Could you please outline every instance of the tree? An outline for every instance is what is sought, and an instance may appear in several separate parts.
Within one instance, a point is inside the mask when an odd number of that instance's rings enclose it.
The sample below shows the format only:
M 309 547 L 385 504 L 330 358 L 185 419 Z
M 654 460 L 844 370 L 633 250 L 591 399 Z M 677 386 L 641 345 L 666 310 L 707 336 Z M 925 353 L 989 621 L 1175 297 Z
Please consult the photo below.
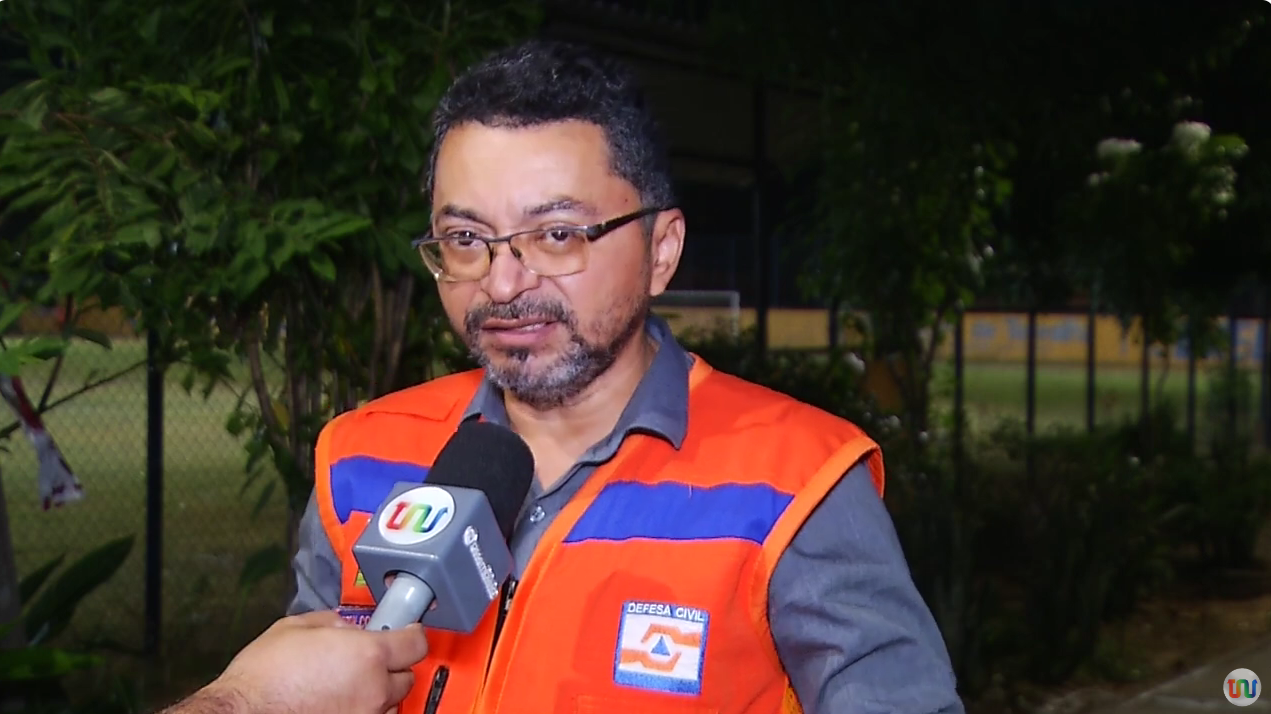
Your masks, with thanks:
M 1206 321 L 1221 313 L 1228 298 L 1227 290 L 1193 290 L 1197 283 L 1190 280 L 1196 258 L 1220 234 L 1231 206 L 1236 202 L 1236 165 L 1249 150 L 1240 136 L 1214 135 L 1209 127 L 1199 122 L 1177 123 L 1167 144 L 1147 151 L 1136 139 L 1110 138 L 1100 142 L 1095 153 L 1101 170 L 1090 174 L 1086 190 L 1075 195 L 1069 209 L 1069 239 L 1080 259 L 1076 266 L 1089 282 L 1104 285 L 1100 295 L 1119 312 L 1124 322 L 1141 317 L 1146 341 L 1171 344 L 1177 340 L 1185 317 Z
M 873 348 L 895 371 L 910 435 L 926 431 L 934 351 L 942 322 L 981 300 L 1032 310 L 1056 307 L 1090 291 L 1094 267 L 1110 254 L 1090 251 L 1093 241 L 1118 243 L 1119 269 L 1101 271 L 1104 283 L 1119 281 L 1099 302 L 1135 314 L 1167 315 L 1169 289 L 1146 289 L 1145 276 L 1176 275 L 1184 256 L 1199 256 L 1216 214 L 1213 162 L 1179 163 L 1175 155 L 1153 154 L 1154 167 L 1171 166 L 1166 174 L 1138 177 L 1150 186 L 1129 216 L 1116 216 L 1111 185 L 1103 193 L 1087 186 L 1087 176 L 1099 171 L 1094 146 L 1108 136 L 1133 136 L 1163 144 L 1174 124 L 1195 116 L 1218 76 L 1240 57 L 1253 53 L 1247 26 L 1266 6 L 1260 3 L 1174 3 L 1165 12 L 1136 3 L 1110 5 L 1089 0 L 873 3 L 807 2 L 791 13 L 766 0 L 739 0 L 715 12 L 715 45 L 753 77 L 806 86 L 821 99 L 821 114 L 808 125 L 817 137 L 806 163 L 819 178 L 814 190 L 793 208 L 792 234 L 806 238 L 809 294 L 839 301 L 869 315 Z M 990 673 L 978 670 L 975 652 L 984 635 L 974 583 L 975 484 L 942 462 L 940 451 L 917 440 L 918 461 L 905 462 L 913 453 L 889 452 L 897 484 L 889 503 L 908 490 L 927 506 L 896 518 L 908 551 L 921 554 L 914 575 L 940 623 L 962 682 L 973 688 Z M 1149 250 L 1143 241 L 1156 222 L 1150 203 L 1178 221 Z M 1233 149 L 1235 139 L 1222 138 L 1210 146 Z M 1250 217 L 1238 202 L 1230 212 Z M 1229 125 L 1213 121 L 1220 134 Z
M 876 347 L 885 354 L 921 356 L 932 342 L 913 336 L 978 298 L 1027 309 L 1055 307 L 1091 290 L 1083 243 L 1073 242 L 1070 212 L 1087 192 L 1086 178 L 1098 169 L 1092 147 L 1110 135 L 1163 141 L 1178 121 L 1203 119 L 1207 97 L 1230 81 L 1232 62 L 1248 62 L 1267 12 L 1263 4 L 1180 3 L 1168 12 L 1141 12 L 1138 7 L 1066 0 L 980 2 L 970 11 L 960 5 L 932 1 L 903 4 L 809 2 L 793 14 L 762 0 L 740 1 L 715 13 L 716 47 L 733 49 L 729 59 L 755 76 L 813 87 L 823 101 L 814 154 L 805 158 L 821 177 L 818 186 L 793 212 L 806 219 L 791 227 L 811 245 L 807 289 L 821 298 L 839 298 L 871 315 Z M 911 425 L 923 424 L 928 385 L 920 359 L 911 362 L 905 392 Z M 1212 233 L 1170 232 L 1177 245 L 1158 252 L 1200 254 L 1189 242 L 1213 239 Z M 1232 121 L 1238 114 L 1230 86 L 1221 120 Z M 1224 134 L 1227 125 L 1209 122 Z
M 281 474 L 292 514 L 298 514 L 310 490 L 313 440 L 320 425 L 334 413 L 428 375 L 445 346 L 440 311 L 413 286 L 426 276 L 407 242 L 429 224 L 428 205 L 417 186 L 430 146 L 430 112 L 454 73 L 476 57 L 531 30 L 537 17 L 533 4 L 458 0 L 423 4 L 400 0 L 288 0 L 230 3 L 213 0 L 158 2 L 52 0 L 0 5 L 0 22 L 27 47 L 26 81 L 0 95 L 0 200 L 8 199 L 7 215 L 30 221 L 17 238 L 18 251 L 3 258 L 21 268 L 47 270 L 48 279 L 28 295 L 42 304 L 62 296 L 122 307 L 162 338 L 164 363 L 188 365 L 187 386 L 228 384 L 235 360 L 245 361 L 250 377 L 227 427 L 249 434 L 249 468 L 254 477 L 265 459 Z M 279 481 L 263 479 L 262 503 Z

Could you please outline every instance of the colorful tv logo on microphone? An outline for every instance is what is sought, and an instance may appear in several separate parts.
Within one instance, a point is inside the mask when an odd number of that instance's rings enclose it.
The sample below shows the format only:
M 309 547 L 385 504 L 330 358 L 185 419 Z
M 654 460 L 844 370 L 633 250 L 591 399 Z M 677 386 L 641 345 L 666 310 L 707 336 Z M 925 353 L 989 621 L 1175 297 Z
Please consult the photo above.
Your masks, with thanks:
M 397 545 L 414 545 L 427 541 L 445 529 L 454 518 L 455 504 L 451 495 L 443 489 L 430 486 L 423 486 L 400 494 L 383 509 L 379 518 L 379 532 L 384 541 Z
M 390 530 L 412 530 L 418 533 L 430 532 L 448 511 L 445 507 L 436 510 L 432 505 L 415 503 L 411 504 L 398 502 L 390 516 L 387 525 Z
M 1257 675 L 1250 670 L 1241 668 L 1235 670 L 1228 674 L 1224 681 L 1224 695 L 1231 704 L 1238 706 L 1248 706 L 1256 702 L 1260 695 Z

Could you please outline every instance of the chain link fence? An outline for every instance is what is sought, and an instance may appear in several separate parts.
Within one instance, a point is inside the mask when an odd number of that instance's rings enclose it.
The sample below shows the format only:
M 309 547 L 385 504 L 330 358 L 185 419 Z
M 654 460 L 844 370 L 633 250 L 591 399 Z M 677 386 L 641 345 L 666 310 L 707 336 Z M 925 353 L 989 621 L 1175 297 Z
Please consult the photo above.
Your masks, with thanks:
M 110 351 L 85 341 L 74 344 L 58 370 L 49 402 L 53 404 L 90 384 L 114 376 L 106 383 L 65 400 L 44 414 L 45 426 L 83 486 L 83 499 L 45 511 L 38 492 L 36 452 L 20 430 L 0 444 L 0 474 L 5 488 L 19 574 L 25 574 L 62 555 L 66 563 L 115 538 L 132 536 L 133 544 L 128 560 L 112 579 L 81 604 L 67 633 L 73 641 L 131 652 L 146 651 L 147 635 L 157 636 L 158 653 L 225 657 L 283 612 L 286 589 L 285 572 L 278 571 L 247 589 L 241 576 L 253 553 L 286 543 L 287 518 L 281 489 L 254 515 L 258 491 L 245 489 L 245 452 L 241 443 L 226 432 L 225 423 L 238 395 L 232 387 L 217 387 L 206 399 L 199 389 L 189 394 L 181 384 L 182 373 L 174 369 L 163 378 L 161 559 L 158 613 L 146 613 L 148 389 L 144 338 L 116 338 Z M 21 376 L 32 401 L 38 401 L 55 369 L 49 362 L 32 368 Z M 147 630 L 147 618 L 156 614 L 159 627 Z M 11 422 L 12 412 L 5 412 L 0 427 Z
M 86 342 L 75 343 L 58 370 L 44 422 L 84 487 L 84 499 L 54 510 L 41 509 L 35 453 L 20 430 L 0 442 L 0 471 L 9 507 L 19 573 L 29 573 L 60 555 L 67 562 L 117 537 L 133 536 L 133 548 L 125 567 L 81 606 L 68 633 L 73 640 L 138 652 L 146 650 L 147 634 L 158 635 L 158 652 L 186 662 L 221 661 L 283 612 L 290 575 L 281 567 L 248 588 L 243 581 L 244 569 L 262 549 L 285 547 L 287 522 L 282 488 L 256 513 L 258 489 L 245 489 L 245 449 L 224 427 L 238 396 L 235 385 L 218 387 L 205 398 L 202 391 L 186 392 L 178 369 L 163 377 L 161 568 L 158 572 L 159 627 L 147 626 L 147 550 L 148 393 L 145 340 L 119 336 L 110 351 Z M 965 398 L 972 419 L 986 429 L 996 419 L 1024 417 L 1024 350 L 1018 314 L 967 316 Z M 1037 407 L 1039 427 L 1058 422 L 1079 428 L 1086 412 L 1084 321 L 1076 316 L 1043 316 L 1039 324 Z M 1137 413 L 1141 376 L 1133 343 L 1108 326 L 1098 343 L 1097 419 L 1101 422 Z M 1266 321 L 1242 321 L 1237 365 L 1248 382 L 1240 385 L 1243 423 L 1265 425 L 1267 397 Z M 1186 355 L 1177 355 L 1168 368 L 1163 353 L 1153 356 L 1152 384 L 1178 403 L 1186 390 Z M 1212 357 L 1199 376 L 1199 422 L 1210 429 L 1219 424 L 1212 407 L 1214 375 L 1224 360 Z M 32 368 L 22 376 L 31 399 L 38 401 L 55 369 L 50 362 Z M 935 383 L 936 403 L 947 403 L 947 376 L 942 374 Z M 58 403 L 87 385 L 104 379 L 108 382 Z M 938 361 L 945 363 L 952 357 L 946 345 Z

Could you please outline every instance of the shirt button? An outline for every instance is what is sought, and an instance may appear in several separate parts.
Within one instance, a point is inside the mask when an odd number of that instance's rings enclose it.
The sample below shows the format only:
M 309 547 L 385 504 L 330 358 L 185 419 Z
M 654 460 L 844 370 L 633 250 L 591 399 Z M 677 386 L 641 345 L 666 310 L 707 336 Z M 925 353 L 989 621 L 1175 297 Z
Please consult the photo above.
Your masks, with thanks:
M 543 520 L 546 516 L 545 510 L 540 506 L 536 505 L 530 515 L 529 519 L 531 523 L 537 523 Z

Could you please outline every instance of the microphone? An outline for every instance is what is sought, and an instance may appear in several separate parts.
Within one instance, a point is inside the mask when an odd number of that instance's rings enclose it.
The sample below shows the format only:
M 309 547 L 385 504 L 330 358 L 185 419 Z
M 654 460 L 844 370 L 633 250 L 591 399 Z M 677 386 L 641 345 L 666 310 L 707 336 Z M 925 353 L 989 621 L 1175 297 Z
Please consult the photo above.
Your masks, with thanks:
M 395 630 L 420 621 L 429 627 L 464 633 L 473 632 L 514 567 L 508 544 L 516 518 L 525 501 L 535 469 L 533 456 L 525 442 L 511 430 L 488 422 L 464 422 L 442 449 L 423 483 L 397 482 L 353 547 L 353 555 L 377 604 L 365 628 L 369 630 Z M 388 575 L 395 576 L 391 586 L 384 585 Z

